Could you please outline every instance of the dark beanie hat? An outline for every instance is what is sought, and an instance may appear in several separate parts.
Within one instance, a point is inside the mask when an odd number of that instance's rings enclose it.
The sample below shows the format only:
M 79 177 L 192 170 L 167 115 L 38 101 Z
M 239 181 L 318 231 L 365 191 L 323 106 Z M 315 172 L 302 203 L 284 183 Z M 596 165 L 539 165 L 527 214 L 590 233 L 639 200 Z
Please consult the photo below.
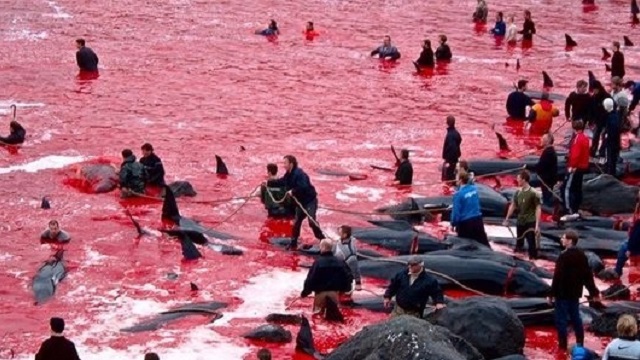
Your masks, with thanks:
M 50 319 L 50 322 L 51 330 L 56 333 L 61 333 L 63 332 L 65 327 L 65 323 L 63 319 L 58 317 L 54 317 Z
M 145 354 L 144 360 L 160 360 L 159 356 L 155 353 L 149 353 Z

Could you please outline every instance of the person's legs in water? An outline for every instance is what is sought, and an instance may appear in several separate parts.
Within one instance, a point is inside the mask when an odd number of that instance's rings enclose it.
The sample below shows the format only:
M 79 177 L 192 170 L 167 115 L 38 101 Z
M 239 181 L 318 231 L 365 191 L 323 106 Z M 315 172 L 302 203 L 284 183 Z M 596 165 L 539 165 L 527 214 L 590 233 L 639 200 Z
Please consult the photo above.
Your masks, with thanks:
M 560 349 L 565 350 L 567 349 L 568 341 L 568 334 L 567 330 L 568 322 L 567 300 L 555 299 L 555 323 L 558 336 L 558 345 Z
M 625 241 L 620 247 L 618 251 L 616 264 L 615 267 L 615 272 L 619 275 L 617 276 L 622 276 L 624 266 L 626 263 L 628 259 L 627 255 L 628 249 L 628 241 Z
M 305 218 L 307 217 L 303 210 L 298 205 L 295 211 L 295 215 L 290 245 L 286 248 L 293 250 L 296 250 L 298 245 L 298 240 L 300 235 L 301 229 L 302 224 Z
M 567 306 L 568 314 L 571 320 L 572 325 L 575 335 L 576 339 L 576 343 L 580 346 L 584 346 L 584 329 L 582 321 L 579 310 L 579 301 L 575 300 L 567 300 Z
M 313 231 L 315 238 L 319 240 L 326 239 L 322 231 L 318 225 L 317 226 L 317 221 L 316 214 L 318 206 L 318 201 L 317 199 L 306 205 L 306 210 L 309 215 L 308 222 L 310 226 Z

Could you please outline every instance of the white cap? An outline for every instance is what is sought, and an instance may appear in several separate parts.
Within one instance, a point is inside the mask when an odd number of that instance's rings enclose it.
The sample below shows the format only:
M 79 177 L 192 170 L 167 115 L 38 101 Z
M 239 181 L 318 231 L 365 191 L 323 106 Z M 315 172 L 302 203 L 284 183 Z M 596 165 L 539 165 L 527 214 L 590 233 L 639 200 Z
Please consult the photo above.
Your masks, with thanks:
M 603 105 L 606 111 L 609 112 L 613 111 L 614 105 L 613 99 L 609 98 L 608 98 L 603 101 Z

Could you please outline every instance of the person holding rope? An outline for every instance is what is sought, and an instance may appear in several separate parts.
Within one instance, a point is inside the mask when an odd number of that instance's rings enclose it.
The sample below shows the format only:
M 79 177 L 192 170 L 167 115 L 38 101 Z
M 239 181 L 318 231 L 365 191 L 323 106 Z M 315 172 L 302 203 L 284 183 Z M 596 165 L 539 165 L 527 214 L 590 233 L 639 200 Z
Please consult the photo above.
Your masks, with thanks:
M 343 224 L 339 229 L 340 239 L 335 243 L 333 251 L 334 256 L 344 261 L 350 269 L 352 276 L 355 282 L 355 287 L 345 294 L 350 297 L 354 289 L 358 291 L 362 290 L 362 283 L 357 254 L 357 250 L 354 237 L 352 235 L 352 227 Z
M 260 200 L 264 205 L 268 213 L 268 217 L 275 218 L 282 218 L 293 217 L 295 213 L 295 209 L 291 204 L 291 200 L 286 197 L 286 190 L 284 186 L 267 188 L 267 184 L 262 184 L 261 189 Z M 278 166 L 272 162 L 266 165 L 267 171 L 268 180 L 273 180 L 278 179 L 277 175 L 278 171 Z
M 523 170 L 517 177 L 517 181 L 520 188 L 515 194 L 507 212 L 506 218 L 503 222 L 503 226 L 509 226 L 509 219 L 517 208 L 518 212 L 516 227 L 517 233 L 515 252 L 522 252 L 525 238 L 527 241 L 529 260 L 537 259 L 537 243 L 536 238 L 540 231 L 541 208 L 540 203 L 540 199 L 538 195 L 529 184 L 530 179 L 530 175 L 527 170 Z
M 435 304 L 436 311 L 445 308 L 443 292 L 436 278 L 426 273 L 423 261 L 419 256 L 412 256 L 408 262 L 409 269 L 398 272 L 391 281 L 383 297 L 385 309 L 389 307 L 391 303 L 391 299 L 395 296 L 395 305 L 391 317 L 406 315 L 422 318 L 429 296 Z
M 558 157 L 554 147 L 554 138 L 551 133 L 547 133 L 541 137 L 541 147 L 544 149 L 535 167 L 535 170 L 542 183 L 542 202 L 545 206 L 552 207 L 554 202 L 553 189 L 557 182 L 558 170 Z
M 470 183 L 470 175 L 466 172 L 459 173 L 459 183 L 460 187 L 453 197 L 453 205 L 451 219 L 451 224 L 456 230 L 460 237 L 472 239 L 483 245 L 491 248 L 485 230 L 480 207 L 480 202 L 476 186 Z
M 130 197 L 139 194 L 144 194 L 145 185 L 144 178 L 144 166 L 136 161 L 136 158 L 131 149 L 124 149 L 122 153 L 123 162 L 122 162 L 119 174 L 119 183 L 121 190 L 121 197 L 124 198 Z
M 447 126 L 447 134 L 446 134 L 443 146 L 442 157 L 444 161 L 442 171 L 442 181 L 450 181 L 455 179 L 455 173 L 456 165 L 461 155 L 460 144 L 461 146 L 462 139 L 460 134 L 455 127 L 455 117 L 450 115 L 446 118 Z
M 25 139 L 26 134 L 26 130 L 16 121 L 14 120 L 9 123 L 10 130 L 10 134 L 6 137 L 0 137 L 0 143 L 7 145 L 18 145 L 23 143 Z
M 298 165 L 297 159 L 291 155 L 285 155 L 283 162 L 286 172 L 282 178 L 268 180 L 267 186 L 272 187 L 284 186 L 287 192 L 287 196 L 291 197 L 296 204 L 295 216 L 292 233 L 291 242 L 287 248 L 289 250 L 296 250 L 298 246 L 298 241 L 300 234 L 302 223 L 306 217 L 310 217 L 308 221 L 316 239 L 321 240 L 326 239 L 316 219 L 316 213 L 318 206 L 317 193 L 308 176 Z
M 576 343 L 583 347 L 584 344 L 584 331 L 579 309 L 579 301 L 583 292 L 583 287 L 587 288 L 593 301 L 599 301 L 599 291 L 595 285 L 592 271 L 589 266 L 587 257 L 582 250 L 576 247 L 578 240 L 578 234 L 572 230 L 567 230 L 561 238 L 561 242 L 565 249 L 557 259 L 552 282 L 549 302 L 555 301 L 555 319 L 558 337 L 559 350 L 567 350 L 568 340 L 567 327 L 570 319 L 576 336 Z
M 338 304 L 339 300 L 338 296 L 339 292 L 347 292 L 351 291 L 353 278 L 350 270 L 346 263 L 332 254 L 332 241 L 325 239 L 320 242 L 320 255 L 314 262 L 307 275 L 300 297 L 305 298 L 313 292 L 315 293 L 313 314 L 324 314 L 328 298 Z

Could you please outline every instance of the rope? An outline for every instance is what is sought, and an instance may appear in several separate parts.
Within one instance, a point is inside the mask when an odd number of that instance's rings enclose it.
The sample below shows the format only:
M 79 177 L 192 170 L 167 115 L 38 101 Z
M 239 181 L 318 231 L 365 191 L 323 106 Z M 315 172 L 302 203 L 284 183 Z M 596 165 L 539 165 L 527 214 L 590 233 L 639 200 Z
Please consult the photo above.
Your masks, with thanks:
M 246 204 L 248 204 L 250 199 L 255 197 L 254 194 L 260 187 L 261 186 L 258 186 L 251 191 L 249 196 L 243 197 L 247 199 L 233 212 L 229 215 L 223 220 L 218 223 L 218 225 L 225 223 L 238 213 Z

